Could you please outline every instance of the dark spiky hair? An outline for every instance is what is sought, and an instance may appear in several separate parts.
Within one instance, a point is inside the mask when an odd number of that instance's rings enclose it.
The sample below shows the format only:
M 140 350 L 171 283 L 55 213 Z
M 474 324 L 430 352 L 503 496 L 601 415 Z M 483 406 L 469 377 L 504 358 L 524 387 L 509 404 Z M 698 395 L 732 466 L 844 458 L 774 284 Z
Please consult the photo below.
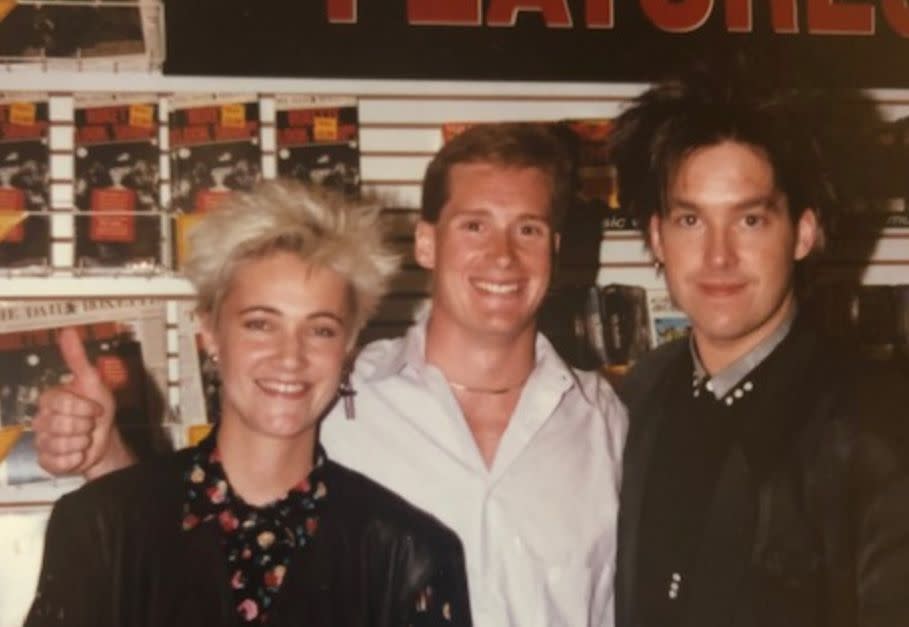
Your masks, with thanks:
M 816 89 L 776 86 L 766 70 L 741 57 L 734 57 L 729 61 L 699 65 L 678 77 L 659 83 L 642 94 L 618 118 L 610 138 L 610 157 L 618 172 L 620 204 L 636 216 L 645 234 L 652 215 L 667 212 L 667 191 L 680 162 L 697 149 L 728 141 L 734 141 L 757 148 L 767 159 L 773 170 L 776 185 L 787 197 L 792 220 L 796 222 L 805 209 L 814 209 L 822 227 L 829 213 L 838 203 L 825 153 L 820 125 L 831 118 L 832 101 Z

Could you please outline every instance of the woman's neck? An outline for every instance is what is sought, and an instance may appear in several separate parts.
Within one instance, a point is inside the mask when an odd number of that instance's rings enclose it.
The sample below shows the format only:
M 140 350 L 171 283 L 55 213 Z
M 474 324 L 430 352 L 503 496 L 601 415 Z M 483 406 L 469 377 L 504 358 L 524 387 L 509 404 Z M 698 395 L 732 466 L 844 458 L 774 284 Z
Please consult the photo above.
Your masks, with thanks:
M 274 437 L 252 432 L 239 424 L 237 420 L 223 418 L 217 436 L 217 445 L 225 473 L 234 492 L 251 506 L 262 506 L 280 499 L 310 474 L 314 460 L 316 440 L 316 430 L 312 429 L 294 438 Z

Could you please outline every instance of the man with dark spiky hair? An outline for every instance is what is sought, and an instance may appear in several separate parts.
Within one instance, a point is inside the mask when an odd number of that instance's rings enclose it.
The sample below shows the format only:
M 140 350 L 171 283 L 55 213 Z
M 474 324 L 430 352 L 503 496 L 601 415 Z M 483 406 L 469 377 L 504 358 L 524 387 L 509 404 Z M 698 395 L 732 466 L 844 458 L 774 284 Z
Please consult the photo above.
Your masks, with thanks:
M 621 204 L 636 213 L 658 268 L 663 268 L 671 297 L 693 322 L 690 338 L 663 346 L 636 365 L 621 391 L 632 421 L 625 451 L 619 523 L 616 599 L 617 627 L 755 626 L 832 627 L 909 625 L 909 477 L 907 447 L 908 382 L 886 368 L 862 362 L 852 350 L 820 335 L 796 289 L 807 261 L 822 247 L 826 219 L 836 206 L 816 114 L 807 90 L 760 88 L 754 74 L 695 71 L 681 80 L 662 83 L 645 92 L 617 121 L 610 149 L 621 180 Z

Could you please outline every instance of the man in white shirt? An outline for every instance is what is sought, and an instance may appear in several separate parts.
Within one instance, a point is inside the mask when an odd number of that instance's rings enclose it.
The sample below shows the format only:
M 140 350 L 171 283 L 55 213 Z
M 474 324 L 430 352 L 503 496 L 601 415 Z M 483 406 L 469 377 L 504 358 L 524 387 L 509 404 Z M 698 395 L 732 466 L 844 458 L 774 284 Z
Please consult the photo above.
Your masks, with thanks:
M 613 575 L 621 455 L 627 424 L 625 410 L 607 383 L 594 374 L 575 371 L 566 366 L 537 329 L 536 316 L 548 288 L 559 240 L 558 227 L 572 196 L 568 161 L 558 140 L 542 127 L 526 124 L 492 124 L 471 128 L 444 146 L 428 167 L 424 181 L 421 219 L 416 229 L 415 255 L 419 264 L 433 272 L 432 307 L 401 339 L 378 341 L 366 347 L 357 360 L 353 378 L 355 419 L 345 419 L 341 402 L 323 422 L 321 437 L 330 457 L 383 484 L 441 520 L 458 534 L 465 548 L 474 622 L 481 627 L 613 626 Z M 90 478 L 131 462 L 133 458 L 112 426 L 113 402 L 99 380 L 79 380 L 43 394 L 35 424 L 41 463 L 52 472 L 83 472 Z

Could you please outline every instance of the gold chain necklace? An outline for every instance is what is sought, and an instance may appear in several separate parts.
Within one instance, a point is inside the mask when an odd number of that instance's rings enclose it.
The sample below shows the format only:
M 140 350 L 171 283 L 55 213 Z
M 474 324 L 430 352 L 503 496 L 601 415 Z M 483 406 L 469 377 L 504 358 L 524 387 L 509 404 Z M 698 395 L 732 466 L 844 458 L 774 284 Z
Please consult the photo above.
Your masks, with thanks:
M 483 388 L 470 386 L 465 384 L 449 380 L 448 381 L 450 387 L 458 391 L 461 391 L 480 394 L 497 395 L 502 395 L 519 388 L 524 385 L 529 377 L 529 373 L 522 381 L 505 387 L 497 388 Z

